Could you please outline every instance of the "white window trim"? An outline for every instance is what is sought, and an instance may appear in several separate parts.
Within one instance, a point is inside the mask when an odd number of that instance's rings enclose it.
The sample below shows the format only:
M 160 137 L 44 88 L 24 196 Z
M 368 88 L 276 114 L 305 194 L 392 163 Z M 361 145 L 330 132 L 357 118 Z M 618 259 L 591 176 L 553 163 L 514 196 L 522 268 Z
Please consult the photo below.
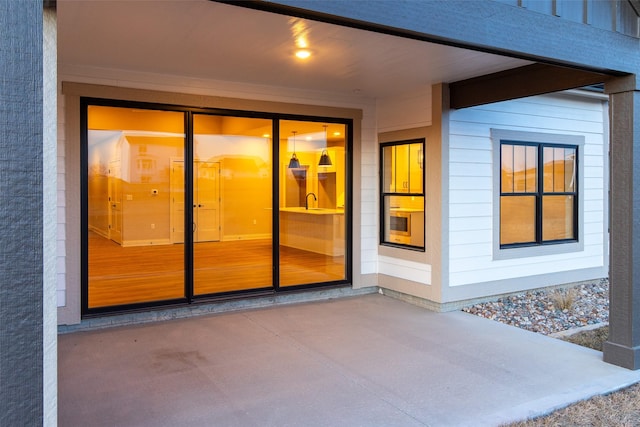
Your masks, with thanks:
M 584 154 L 585 136 L 518 131 L 501 129 L 490 129 L 492 142 L 493 194 L 493 260 L 500 260 L 552 255 L 584 251 Z M 562 243 L 512 248 L 500 248 L 500 160 L 500 143 L 504 140 L 550 144 L 557 144 L 574 145 L 578 147 L 578 190 L 577 194 L 578 200 L 578 237 L 577 242 Z

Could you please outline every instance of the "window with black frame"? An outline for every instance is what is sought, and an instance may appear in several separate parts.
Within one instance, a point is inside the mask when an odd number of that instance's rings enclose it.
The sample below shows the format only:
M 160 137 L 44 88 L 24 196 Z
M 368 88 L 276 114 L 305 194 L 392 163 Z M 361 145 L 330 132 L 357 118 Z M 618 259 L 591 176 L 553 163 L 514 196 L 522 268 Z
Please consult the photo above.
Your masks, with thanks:
M 574 145 L 565 145 L 510 141 L 501 141 L 500 148 L 500 246 L 504 248 L 539 245 L 553 243 L 576 242 L 578 234 L 578 182 L 577 171 L 578 147 Z
M 380 243 L 384 245 L 406 247 L 410 249 L 424 250 L 425 244 L 425 196 L 424 191 L 425 139 L 400 141 L 381 144 L 380 156 L 381 174 L 381 226 Z

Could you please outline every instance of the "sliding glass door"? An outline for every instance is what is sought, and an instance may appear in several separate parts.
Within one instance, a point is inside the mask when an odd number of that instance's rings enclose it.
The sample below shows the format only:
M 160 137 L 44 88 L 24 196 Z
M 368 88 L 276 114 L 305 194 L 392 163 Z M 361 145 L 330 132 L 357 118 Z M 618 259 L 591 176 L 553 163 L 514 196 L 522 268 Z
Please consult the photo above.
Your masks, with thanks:
M 83 288 L 84 313 L 108 311 L 162 304 L 194 302 L 199 298 L 232 294 L 273 292 L 298 287 L 346 283 L 348 246 L 346 213 L 349 209 L 347 187 L 347 123 L 324 121 L 284 119 L 266 113 L 258 117 L 245 117 L 214 112 L 149 108 L 92 104 L 86 103 L 85 182 L 85 223 L 86 271 Z
M 253 289 L 273 287 L 272 214 L 272 150 L 271 137 L 273 120 L 197 114 L 193 117 L 193 241 L 194 295 L 214 294 Z

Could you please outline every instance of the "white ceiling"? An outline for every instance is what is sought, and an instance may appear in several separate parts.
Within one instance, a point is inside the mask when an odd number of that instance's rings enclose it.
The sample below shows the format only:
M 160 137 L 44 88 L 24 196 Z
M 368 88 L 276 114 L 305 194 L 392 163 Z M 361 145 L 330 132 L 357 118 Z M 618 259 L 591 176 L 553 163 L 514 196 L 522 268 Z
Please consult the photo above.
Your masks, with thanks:
M 380 98 L 441 82 L 450 82 L 526 65 L 526 61 L 359 30 L 202 0 L 139 0 L 135 1 L 57 0 L 59 65 L 125 70 L 315 90 Z M 293 56 L 296 45 L 296 33 L 305 36 L 314 55 L 304 63 Z

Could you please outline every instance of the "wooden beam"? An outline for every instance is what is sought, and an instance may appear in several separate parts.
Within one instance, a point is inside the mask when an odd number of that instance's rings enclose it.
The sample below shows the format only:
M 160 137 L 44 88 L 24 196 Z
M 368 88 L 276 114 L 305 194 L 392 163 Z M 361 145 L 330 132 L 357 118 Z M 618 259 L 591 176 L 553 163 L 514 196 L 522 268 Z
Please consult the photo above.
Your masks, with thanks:
M 609 77 L 603 74 L 575 69 L 537 63 L 526 66 L 455 82 L 450 84 L 450 108 L 456 109 L 553 92 L 577 88 L 605 82 Z

